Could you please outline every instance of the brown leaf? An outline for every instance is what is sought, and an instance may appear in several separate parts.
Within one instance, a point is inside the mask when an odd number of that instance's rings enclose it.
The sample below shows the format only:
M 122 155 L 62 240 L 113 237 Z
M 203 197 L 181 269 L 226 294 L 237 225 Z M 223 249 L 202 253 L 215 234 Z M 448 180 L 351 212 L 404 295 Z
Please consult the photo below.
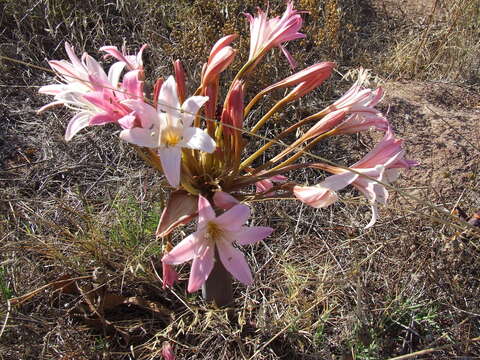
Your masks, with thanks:
M 196 217 L 198 205 L 198 198 L 183 190 L 177 190 L 172 192 L 162 213 L 159 224 L 157 228 L 156 235 L 162 237 L 166 236 L 173 231 L 175 227 L 186 224 Z
M 171 312 L 160 304 L 156 302 L 146 300 L 140 297 L 129 297 L 123 302 L 126 304 L 130 304 L 135 305 L 142 308 L 150 311 L 154 313 L 159 316 L 162 320 L 166 321 L 169 319 Z

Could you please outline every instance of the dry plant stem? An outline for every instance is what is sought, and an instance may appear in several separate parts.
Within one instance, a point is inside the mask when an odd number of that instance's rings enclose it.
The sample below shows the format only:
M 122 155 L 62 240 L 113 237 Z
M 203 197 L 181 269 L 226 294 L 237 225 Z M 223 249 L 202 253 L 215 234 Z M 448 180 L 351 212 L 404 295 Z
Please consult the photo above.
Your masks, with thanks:
M 205 301 L 215 303 L 219 307 L 225 307 L 231 305 L 233 297 L 232 284 L 232 278 L 229 272 L 225 268 L 219 258 L 217 249 L 215 247 L 215 261 L 214 266 L 207 280 L 202 286 L 202 295 Z
M 271 140 L 254 153 L 251 155 L 240 164 L 240 171 L 251 165 L 251 163 L 273 145 L 278 144 L 278 141 L 283 138 L 290 133 L 303 125 L 326 115 L 328 110 L 326 109 L 315 116 L 310 116 L 294 124 L 285 130 L 275 137 L 275 139 Z M 293 144 L 286 149 L 283 151 L 287 151 Z
M 291 100 L 287 97 L 280 101 L 275 104 L 263 117 L 259 120 L 251 130 L 251 133 L 255 134 L 264 124 L 270 117 L 288 103 Z
M 244 117 L 246 117 L 249 113 L 254 105 L 267 93 L 263 91 L 261 91 L 253 98 L 245 108 L 244 111 Z
M 297 154 L 283 163 L 269 170 L 269 173 L 276 170 L 280 175 L 283 171 L 277 171 L 279 170 L 285 167 L 285 165 L 289 165 L 296 160 L 301 156 L 303 152 L 307 152 L 313 145 L 330 136 L 334 134 L 334 130 L 320 135 L 309 144 L 303 149 L 299 150 L 299 154 Z M 299 139 L 289 146 L 283 151 L 272 159 L 260 166 L 255 169 L 252 175 L 254 175 L 263 170 L 274 164 L 293 151 L 305 140 Z
M 319 142 L 325 138 L 334 134 L 334 130 L 323 134 L 319 136 L 313 140 L 302 149 L 298 151 L 295 155 L 288 159 L 271 169 L 271 171 L 281 169 L 297 160 L 300 157 L 307 151 Z M 288 152 L 281 154 L 273 159 L 272 158 L 272 162 L 275 162 L 279 160 L 284 156 L 288 154 L 290 151 L 289 150 Z M 293 151 L 294 147 L 290 150 Z
M 234 85 L 236 81 L 246 77 L 253 68 L 251 69 L 249 68 L 256 65 L 256 61 L 257 61 L 259 57 L 249 60 L 247 63 L 246 62 L 236 75 L 232 82 L 231 83 L 228 93 L 232 90 L 233 83 Z
M 257 182 L 262 180 L 267 179 L 273 176 L 283 174 L 289 171 L 300 169 L 313 166 L 309 163 L 304 163 L 302 164 L 294 164 L 286 166 L 280 169 L 274 170 L 269 170 L 259 175 L 255 175 L 243 176 L 245 177 L 236 180 L 234 186 L 228 188 L 232 190 L 237 190 L 249 185 L 251 185 Z

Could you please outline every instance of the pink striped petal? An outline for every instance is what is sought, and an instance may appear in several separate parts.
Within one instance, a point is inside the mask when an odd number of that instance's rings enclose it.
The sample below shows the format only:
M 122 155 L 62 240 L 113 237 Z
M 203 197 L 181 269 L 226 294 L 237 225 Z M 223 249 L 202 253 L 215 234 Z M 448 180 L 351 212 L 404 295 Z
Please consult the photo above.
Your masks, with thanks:
M 201 240 L 202 234 L 198 232 L 194 232 L 188 236 L 179 243 L 169 252 L 164 255 L 162 259 L 162 262 L 173 265 L 177 265 L 190 260 L 194 258 L 197 249 L 199 245 L 199 241 Z
M 214 193 L 213 200 L 216 206 L 220 207 L 222 209 L 227 210 L 238 204 L 239 204 L 239 202 L 236 198 L 229 194 L 225 192 L 221 191 Z
M 208 278 L 213 268 L 214 264 L 214 247 L 209 246 L 205 253 L 201 256 L 194 257 L 192 264 L 191 271 L 189 279 L 188 288 L 188 292 L 194 292 L 200 289 L 203 284 Z
M 140 100 L 126 100 L 121 103 L 125 105 L 129 108 L 133 110 L 140 119 L 142 124 L 142 127 L 146 128 L 150 128 L 151 125 L 156 123 L 158 115 L 156 109 L 150 105 Z
M 245 224 L 247 220 L 250 216 L 250 210 L 248 206 L 241 204 L 239 204 L 234 206 L 226 212 L 221 215 L 214 220 L 215 223 L 221 226 L 224 230 L 229 231 L 233 231 L 235 232 L 239 230 L 241 226 Z
M 297 63 L 290 53 L 284 46 L 280 45 L 279 46 L 280 48 L 283 53 L 286 57 L 288 62 L 289 63 L 291 68 L 294 69 L 297 67 Z
M 198 229 L 202 229 L 206 226 L 208 222 L 214 219 L 215 219 L 215 212 L 212 207 L 208 200 L 204 197 L 200 195 L 199 194 L 198 201 Z
M 265 238 L 271 234 L 275 229 L 268 227 L 248 227 L 242 226 L 241 231 L 235 234 L 235 239 L 238 244 L 242 245 L 253 244 Z
M 183 136 L 182 147 L 187 147 L 196 150 L 200 150 L 209 153 L 213 153 L 216 148 L 216 143 L 206 132 L 199 128 L 194 127 L 190 127 L 183 130 Z
M 182 153 L 181 148 L 177 147 L 160 147 L 158 151 L 164 173 L 170 185 L 176 187 L 180 184 L 180 177 L 181 159 Z M 143 130 L 150 131 L 145 129 Z
M 75 134 L 89 125 L 90 114 L 86 112 L 81 112 L 77 114 L 70 120 L 70 121 L 67 127 L 65 135 L 65 139 L 66 141 L 70 141 Z
M 145 147 L 154 148 L 157 146 L 156 138 L 152 137 L 151 130 L 142 128 L 132 128 L 130 129 L 126 129 L 120 132 L 120 138 L 123 140 L 136 145 Z
M 243 253 L 239 250 L 234 248 L 231 244 L 225 241 L 221 241 L 217 243 L 218 252 L 220 259 L 226 270 L 232 274 L 234 278 L 246 285 L 251 285 L 253 281 L 251 272 Z
M 143 82 L 139 79 L 140 70 L 134 70 L 130 71 L 124 75 L 122 83 L 122 87 L 124 91 L 124 96 L 127 98 L 136 99 L 140 98 L 141 100 L 143 97 Z
M 102 125 L 116 121 L 115 118 L 113 118 L 111 114 L 105 113 L 99 113 L 101 114 L 97 114 L 91 117 L 89 121 L 89 125 Z
M 310 206 L 316 208 L 321 208 L 326 207 L 332 204 L 338 200 L 338 197 L 335 192 L 329 189 L 318 186 L 295 186 L 293 192 L 297 199 Z

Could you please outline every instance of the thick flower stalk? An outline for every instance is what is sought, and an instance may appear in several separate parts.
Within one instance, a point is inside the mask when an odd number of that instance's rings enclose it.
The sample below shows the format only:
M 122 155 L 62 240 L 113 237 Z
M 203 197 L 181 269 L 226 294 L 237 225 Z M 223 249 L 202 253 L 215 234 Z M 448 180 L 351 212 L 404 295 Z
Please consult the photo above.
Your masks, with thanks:
M 367 88 L 368 72 L 361 69 L 357 80 L 345 94 L 324 108 L 302 119 L 292 119 L 288 127 L 282 130 L 270 129 L 267 141 L 261 146 L 247 146 L 269 123 L 276 114 L 322 86 L 332 75 L 335 64 L 328 61 L 313 64 L 283 79 L 277 79 L 257 94 L 250 97 L 248 87 L 255 79 L 255 68 L 273 48 L 279 47 L 286 56 L 292 68 L 296 65 L 291 54 L 285 48 L 286 42 L 306 37 L 300 31 L 303 22 L 301 13 L 290 0 L 282 17 L 268 18 L 267 12 L 259 10 L 256 15 L 245 14 L 250 27 L 250 47 L 248 59 L 232 79 L 225 79 L 236 57 L 237 34 L 223 36 L 213 45 L 194 91 L 190 94 L 185 70 L 179 60 L 173 61 L 173 75 L 165 74 L 159 79 L 149 79 L 142 60 L 144 45 L 136 55 L 109 45 L 101 48 L 105 58 L 114 60 L 107 73 L 100 63 L 85 53 L 79 58 L 69 44 L 64 45 L 69 60 L 53 60 L 49 62 L 60 83 L 41 87 L 40 93 L 54 96 L 54 100 L 39 110 L 43 111 L 62 104 L 75 113 L 66 128 L 65 138 L 69 140 L 88 126 L 112 123 L 117 126 L 120 139 L 132 144 L 141 158 L 166 178 L 165 185 L 172 190 L 163 210 L 156 234 L 164 241 L 163 272 L 164 289 L 179 285 L 175 265 L 192 261 L 187 291 L 193 292 L 202 288 L 205 299 L 214 301 L 219 305 L 230 305 L 232 298 L 232 277 L 245 285 L 251 285 L 254 279 L 246 258 L 240 249 L 263 240 L 275 230 L 271 227 L 245 225 L 251 213 L 248 202 L 272 200 L 279 198 L 297 200 L 316 208 L 328 207 L 340 199 L 338 192 L 350 185 L 363 193 L 374 211 L 368 227 L 373 226 L 378 218 L 378 206 L 387 203 L 389 185 L 399 177 L 399 171 L 417 165 L 414 161 L 406 160 L 401 140 L 397 139 L 385 115 L 375 108 L 383 96 L 383 88 Z M 384 133 L 383 139 L 361 160 L 348 167 L 329 161 L 312 161 L 306 155 L 319 143 L 329 138 L 370 130 Z M 314 168 L 330 175 L 316 185 L 309 186 L 292 182 L 288 173 L 301 168 Z M 197 230 L 177 243 L 174 230 L 198 218 Z M 283 90 L 284 96 L 264 112 L 259 112 L 259 101 Z M 154 86 L 151 94 L 142 86 L 147 79 Z

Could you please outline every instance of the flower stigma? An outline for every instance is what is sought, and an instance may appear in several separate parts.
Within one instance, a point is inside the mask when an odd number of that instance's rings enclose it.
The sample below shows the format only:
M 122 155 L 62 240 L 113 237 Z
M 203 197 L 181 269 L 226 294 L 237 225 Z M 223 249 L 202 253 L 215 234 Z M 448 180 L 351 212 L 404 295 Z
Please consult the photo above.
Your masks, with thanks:
M 180 141 L 182 140 L 182 136 L 174 129 L 168 129 L 163 132 L 162 137 L 162 142 L 166 147 L 177 146 Z
M 210 221 L 207 225 L 207 232 L 206 230 L 207 237 L 209 242 L 213 244 L 222 237 L 222 231 L 219 226 L 215 223 Z

